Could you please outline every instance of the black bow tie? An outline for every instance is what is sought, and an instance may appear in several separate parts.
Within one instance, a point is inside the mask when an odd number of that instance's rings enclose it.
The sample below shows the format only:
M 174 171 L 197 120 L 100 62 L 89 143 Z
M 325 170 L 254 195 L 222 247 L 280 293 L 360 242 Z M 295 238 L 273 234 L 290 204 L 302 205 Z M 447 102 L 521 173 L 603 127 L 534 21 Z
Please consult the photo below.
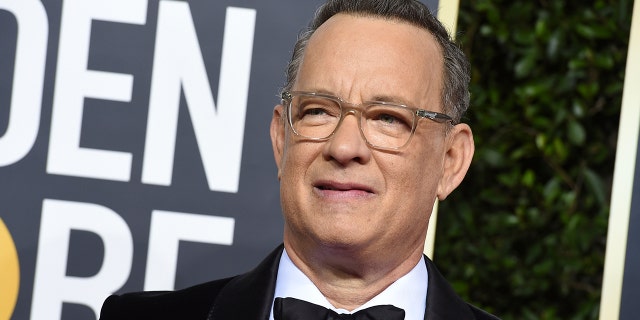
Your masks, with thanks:
M 404 320 L 405 314 L 404 310 L 391 305 L 383 305 L 375 306 L 361 310 L 352 314 L 339 314 L 333 311 L 306 301 L 293 298 L 276 298 L 274 304 L 274 319 L 277 320 Z

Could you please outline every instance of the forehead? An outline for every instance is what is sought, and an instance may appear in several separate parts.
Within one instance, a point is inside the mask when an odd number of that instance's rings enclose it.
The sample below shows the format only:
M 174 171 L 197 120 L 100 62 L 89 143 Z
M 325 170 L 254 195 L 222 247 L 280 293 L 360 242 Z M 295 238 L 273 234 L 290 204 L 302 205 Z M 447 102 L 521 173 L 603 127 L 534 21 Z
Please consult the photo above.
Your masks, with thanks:
M 378 96 L 399 96 L 403 103 L 411 104 L 428 102 L 433 103 L 435 98 L 439 98 L 442 85 L 443 58 L 440 47 L 433 36 L 427 30 L 402 21 L 366 16 L 358 16 L 347 14 L 337 14 L 320 26 L 309 40 L 298 75 L 295 87 L 301 90 L 326 91 L 340 96 L 352 102 L 360 100 L 370 100 Z

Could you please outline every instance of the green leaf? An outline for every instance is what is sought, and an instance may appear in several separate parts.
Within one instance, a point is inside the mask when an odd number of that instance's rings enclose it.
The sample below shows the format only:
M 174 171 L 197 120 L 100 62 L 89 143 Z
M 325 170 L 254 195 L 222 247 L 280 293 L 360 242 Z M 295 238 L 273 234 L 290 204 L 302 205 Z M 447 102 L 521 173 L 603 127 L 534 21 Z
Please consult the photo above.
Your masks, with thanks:
M 571 120 L 568 124 L 568 135 L 569 139 L 574 145 L 578 145 L 579 146 L 583 145 L 586 139 L 586 132 L 582 125 L 577 121 L 573 120 Z
M 547 136 L 543 133 L 540 133 L 536 135 L 536 137 L 535 142 L 538 149 L 544 149 L 546 145 L 547 140 Z
M 603 182 L 597 174 L 592 170 L 588 168 L 583 168 L 583 174 L 588 187 L 595 196 L 597 201 L 600 206 L 605 207 L 607 206 L 605 187 Z
M 536 55 L 532 54 L 529 54 L 522 59 L 515 65 L 514 70 L 515 74 L 517 78 L 522 78 L 530 74 L 531 70 L 534 68 Z M 534 92 L 529 93 L 531 96 L 531 94 L 535 94 L 535 90 Z
M 528 169 L 523 175 L 521 180 L 522 184 L 528 187 L 532 187 L 534 185 L 536 178 L 534 171 L 530 169 Z
M 579 24 L 575 26 L 577 33 L 585 38 L 590 39 L 601 39 L 606 38 L 610 35 L 610 31 L 597 24 Z

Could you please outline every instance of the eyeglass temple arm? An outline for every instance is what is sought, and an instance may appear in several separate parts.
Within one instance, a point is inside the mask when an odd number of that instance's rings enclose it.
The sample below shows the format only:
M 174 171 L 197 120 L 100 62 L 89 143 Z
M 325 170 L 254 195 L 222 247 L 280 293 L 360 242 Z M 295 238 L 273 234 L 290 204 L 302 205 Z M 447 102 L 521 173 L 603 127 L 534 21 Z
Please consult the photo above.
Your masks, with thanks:
M 441 123 L 443 123 L 449 121 L 453 123 L 453 119 L 449 116 L 448 115 L 436 112 L 426 111 L 428 110 L 418 109 L 420 110 L 416 110 L 416 115 L 425 118 Z

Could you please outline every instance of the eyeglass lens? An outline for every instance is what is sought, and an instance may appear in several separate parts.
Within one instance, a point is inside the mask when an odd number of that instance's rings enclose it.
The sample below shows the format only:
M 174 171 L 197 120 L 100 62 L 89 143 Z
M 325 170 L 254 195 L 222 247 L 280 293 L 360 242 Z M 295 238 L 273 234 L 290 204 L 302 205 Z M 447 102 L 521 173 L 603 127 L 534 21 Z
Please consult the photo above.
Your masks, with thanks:
M 370 104 L 361 108 L 352 108 L 342 107 L 339 101 L 325 97 L 309 95 L 296 95 L 291 100 L 288 112 L 292 128 L 299 135 L 313 139 L 324 139 L 329 137 L 336 129 L 345 115 L 353 110 L 355 115 L 359 114 L 360 128 L 365 139 L 371 145 L 384 148 L 400 148 L 408 142 L 412 134 L 415 115 L 412 110 L 399 106 Z

